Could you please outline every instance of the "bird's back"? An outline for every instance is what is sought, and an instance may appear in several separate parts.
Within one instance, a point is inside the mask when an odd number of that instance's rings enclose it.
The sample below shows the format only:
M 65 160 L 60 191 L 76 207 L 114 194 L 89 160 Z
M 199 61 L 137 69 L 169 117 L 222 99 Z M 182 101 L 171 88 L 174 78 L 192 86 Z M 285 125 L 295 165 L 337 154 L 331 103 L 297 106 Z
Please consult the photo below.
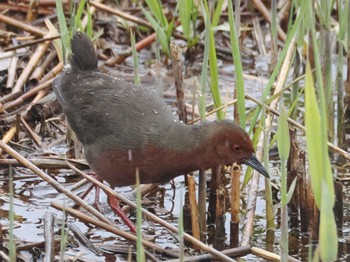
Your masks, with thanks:
M 155 88 L 151 90 L 146 90 L 142 88 L 102 73 L 92 71 L 80 73 L 66 72 L 55 81 L 54 87 L 66 114 L 70 125 L 77 135 L 80 141 L 84 144 L 89 144 L 97 137 L 113 135 L 114 138 L 122 136 L 119 142 L 120 147 L 127 146 L 134 144 L 139 145 L 149 136 L 155 132 L 160 133 L 159 127 L 167 128 L 171 126 L 171 122 L 176 119 L 159 96 Z M 167 121 L 170 125 L 165 125 Z
M 74 35 L 71 46 L 72 46 L 71 68 L 66 70 L 54 80 L 54 90 L 67 116 L 69 124 L 75 132 L 79 140 L 86 145 L 93 143 L 98 137 L 113 136 L 114 141 L 121 147 L 139 146 L 146 142 L 153 133 L 161 133 L 160 126 L 164 129 L 171 128 L 172 123 L 176 118 L 170 111 L 165 103 L 159 95 L 155 88 L 151 89 L 146 89 L 116 78 L 106 74 L 97 71 L 97 56 L 90 40 L 83 34 L 78 32 Z

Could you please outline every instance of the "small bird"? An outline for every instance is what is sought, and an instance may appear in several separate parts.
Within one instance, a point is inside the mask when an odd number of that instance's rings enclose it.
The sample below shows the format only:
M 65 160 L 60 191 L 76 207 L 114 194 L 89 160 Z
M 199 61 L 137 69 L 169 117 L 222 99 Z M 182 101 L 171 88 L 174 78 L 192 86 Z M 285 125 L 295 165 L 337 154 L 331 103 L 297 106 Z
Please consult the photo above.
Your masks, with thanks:
M 74 36 L 71 43 L 72 54 L 71 59 L 71 67 L 64 70 L 54 81 L 53 88 L 67 118 L 69 124 L 84 147 L 84 153 L 88 163 L 94 172 L 113 186 L 123 186 L 135 184 L 136 180 L 135 171 L 139 170 L 140 183 L 159 183 L 166 182 L 176 177 L 199 169 L 204 170 L 214 167 L 220 164 L 228 165 L 234 163 L 245 164 L 255 169 L 263 175 L 269 177 L 268 173 L 255 156 L 252 143 L 248 135 L 242 128 L 230 121 L 211 122 L 190 126 L 179 121 L 171 111 L 155 89 L 147 89 L 97 71 L 98 58 L 91 42 L 85 34 L 78 32 Z

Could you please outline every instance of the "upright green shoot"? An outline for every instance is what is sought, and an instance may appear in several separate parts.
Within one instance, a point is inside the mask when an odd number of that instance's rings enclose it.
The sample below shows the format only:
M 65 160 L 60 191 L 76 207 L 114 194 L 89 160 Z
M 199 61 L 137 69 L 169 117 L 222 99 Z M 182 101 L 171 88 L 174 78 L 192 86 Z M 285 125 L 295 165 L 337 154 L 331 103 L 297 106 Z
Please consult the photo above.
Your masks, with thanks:
M 13 170 L 12 165 L 10 165 L 9 170 L 10 179 L 9 188 L 9 197 L 10 201 L 9 206 L 10 204 L 9 215 L 9 247 L 8 245 L 9 251 L 9 255 L 10 261 L 16 261 L 16 248 L 15 244 L 13 230 L 14 232 L 14 203 L 13 198 L 14 200 L 13 183 Z
M 214 102 L 215 107 L 217 108 L 221 106 L 221 101 L 219 85 L 218 76 L 217 58 L 215 44 L 215 40 L 213 31 L 211 26 L 209 9 L 207 5 L 207 2 L 204 1 L 204 5 L 203 14 L 205 11 L 206 15 L 206 17 L 205 21 L 206 25 L 206 37 L 209 37 L 209 44 L 208 48 L 209 56 L 209 62 L 210 70 L 211 84 L 210 82 L 211 91 Z M 225 115 L 224 111 L 221 109 L 217 111 L 217 118 L 220 120 L 225 119 Z
M 135 85 L 140 86 L 141 84 L 138 67 L 138 55 L 135 44 L 135 36 L 133 30 L 130 30 L 130 39 L 132 48 L 132 52 L 134 67 L 134 81 Z
M 63 60 L 64 64 L 66 64 L 66 60 L 67 61 L 70 54 L 68 51 L 70 50 L 70 37 L 66 22 L 66 20 L 63 9 L 62 1 L 58 0 L 56 0 L 56 12 L 58 20 L 61 37 L 62 46 Z
M 320 254 L 322 261 L 335 261 L 337 257 L 338 244 L 337 233 L 333 209 L 335 199 L 333 183 L 333 179 L 328 151 L 327 138 L 321 130 L 327 129 L 324 113 L 320 111 L 325 111 L 325 107 L 317 105 L 323 102 L 321 100 L 318 104 L 317 101 L 311 69 L 308 62 L 306 70 L 305 97 L 305 117 L 306 135 L 308 154 L 310 172 L 311 180 L 311 184 L 316 204 L 320 211 L 319 245 Z
M 283 105 L 283 101 L 280 101 L 280 116 L 278 120 L 277 142 L 279 154 L 281 162 L 281 232 L 282 236 L 281 241 L 281 248 L 282 250 L 281 261 L 288 261 L 288 221 L 287 198 L 287 173 L 286 166 L 289 155 L 290 147 L 290 141 L 289 130 L 287 120 L 287 114 Z
M 246 125 L 245 101 L 244 81 L 243 76 L 243 68 L 241 59 L 241 55 L 238 38 L 239 36 L 239 32 L 236 32 L 236 27 L 232 5 L 232 1 L 229 1 L 228 4 L 229 21 L 230 27 L 230 36 L 231 48 L 233 56 L 233 62 L 235 66 L 235 73 L 236 85 L 237 95 L 238 111 L 241 128 L 245 129 Z
M 144 249 L 142 243 L 142 226 L 141 228 L 142 223 L 142 219 L 141 200 L 140 181 L 139 176 L 139 170 L 137 167 L 136 172 L 136 198 L 137 204 L 136 213 L 137 225 L 136 223 L 137 237 L 136 245 L 137 253 L 137 262 L 142 262 L 146 261 L 145 256 Z

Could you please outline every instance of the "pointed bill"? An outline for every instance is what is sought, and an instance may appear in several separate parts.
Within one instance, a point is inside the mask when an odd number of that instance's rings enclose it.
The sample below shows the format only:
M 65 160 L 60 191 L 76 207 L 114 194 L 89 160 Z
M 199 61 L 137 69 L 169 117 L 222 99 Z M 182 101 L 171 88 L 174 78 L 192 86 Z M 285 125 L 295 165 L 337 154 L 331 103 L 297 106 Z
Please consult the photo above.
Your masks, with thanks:
M 261 163 L 253 153 L 250 157 L 242 160 L 243 163 L 251 167 L 257 171 L 264 176 L 268 178 L 270 178 L 268 173 L 264 166 Z

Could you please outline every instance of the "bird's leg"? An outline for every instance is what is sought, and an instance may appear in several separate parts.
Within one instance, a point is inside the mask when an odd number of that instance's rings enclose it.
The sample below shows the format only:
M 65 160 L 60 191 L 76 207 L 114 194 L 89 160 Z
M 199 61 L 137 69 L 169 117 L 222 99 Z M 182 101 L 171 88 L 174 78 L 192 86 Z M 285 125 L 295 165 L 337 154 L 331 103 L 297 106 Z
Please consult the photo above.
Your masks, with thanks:
M 96 209 L 101 212 L 101 210 L 99 206 L 100 188 L 97 186 L 93 184 L 92 184 L 83 192 L 79 194 L 79 196 L 81 199 L 85 199 L 88 194 L 90 193 L 93 188 L 95 188 L 95 199 L 93 205 L 95 208 Z M 102 182 L 102 180 L 93 172 L 88 172 L 87 174 L 94 177 L 99 181 Z M 77 208 L 80 206 L 77 204 L 73 206 L 73 208 Z
M 132 233 L 136 233 L 136 228 L 132 221 L 130 220 L 122 210 L 119 204 L 119 199 L 115 196 L 107 192 L 106 193 L 108 198 L 108 202 L 111 208 L 116 215 L 118 215 L 129 228 Z
M 125 214 L 120 207 L 119 203 L 119 199 L 115 196 L 107 192 L 105 192 L 107 195 L 107 200 L 113 212 L 122 219 L 122 220 L 129 228 L 131 232 L 136 233 L 136 228 L 132 221 Z M 96 209 L 100 211 L 99 205 L 100 187 L 93 185 L 87 190 L 91 191 L 92 187 L 96 187 L 95 196 L 95 200 L 94 204 L 93 204 Z M 93 172 L 89 172 L 88 175 L 91 175 L 101 182 L 102 182 L 102 179 Z

